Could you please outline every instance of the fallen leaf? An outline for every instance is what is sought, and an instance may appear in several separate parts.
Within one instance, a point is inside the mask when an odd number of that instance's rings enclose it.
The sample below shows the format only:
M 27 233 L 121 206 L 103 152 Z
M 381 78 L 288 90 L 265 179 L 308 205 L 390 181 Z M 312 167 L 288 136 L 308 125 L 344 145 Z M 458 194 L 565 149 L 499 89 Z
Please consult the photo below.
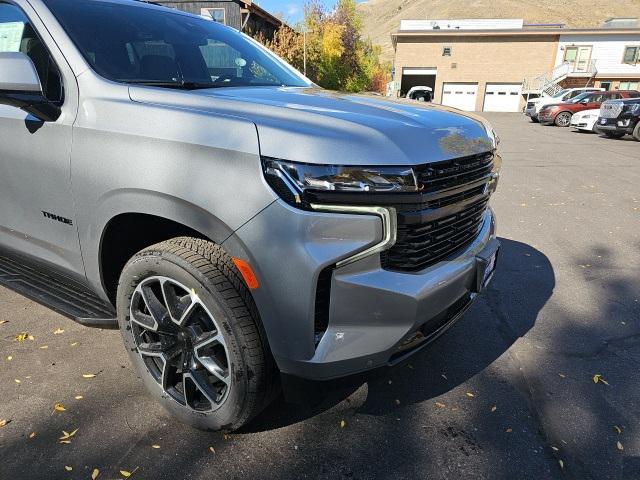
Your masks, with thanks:
M 511 427 L 510 427 L 506 429 L 506 433 L 512 433 L 512 431 L 513 431 Z
M 413 370 L 414 368 L 412 364 L 408 364 L 407 366 L 408 368 Z
M 15 383 L 20 384 L 21 382 L 22 381 L 18 379 L 14 379 Z
M 122 477 L 127 478 L 131 477 L 137 471 L 139 467 L 137 467 L 132 471 L 131 472 L 124 470 L 120 470 L 120 475 L 121 473 Z
M 44 345 L 42 346 L 38 347 L 41 349 L 48 349 L 48 345 Z
M 71 442 L 71 440 L 59 440 L 59 443 L 62 444 L 70 444 Z
M 440 374 L 442 375 L 440 376 L 446 380 L 448 380 L 447 376 L 444 374 Z
M 61 412 L 67 411 L 63 404 L 59 403 L 56 403 L 54 406 L 54 411 Z
M 78 345 L 80 343 L 78 342 L 74 342 L 69 345 L 73 347 Z
M 603 379 L 601 374 L 595 374 L 592 378 L 593 382 L 597 384 L 598 382 L 605 384 L 605 385 L 609 385 L 609 383 L 604 379 Z
M 618 434 L 622 434 L 622 429 L 616 425 L 615 425 L 612 427 L 616 430 Z
M 10 322 L 7 320 L 0 320 L 0 325 Z
M 12 361 L 13 357 L 12 356 L 8 356 L 7 359 L 7 361 Z
M 60 328 L 56 329 L 53 333 L 54 335 L 58 335 L 64 333 L 64 330 Z
M 566 375 L 559 373 L 558 375 L 562 378 L 566 378 Z
M 555 446 L 551 446 L 551 447 L 554 451 L 558 451 L 560 450 L 556 447 Z
M 401 403 L 399 399 L 396 399 L 395 402 L 396 405 L 400 405 Z
M 99 469 L 95 468 L 97 469 L 94 469 L 91 475 L 91 479 L 94 480 L 96 480 L 98 477 L 100 473 Z
M 96 374 L 83 374 L 82 377 L 86 379 L 88 379 L 96 377 Z
M 497 410 L 497 406 L 494 405 L 491 409 L 491 412 L 495 412 Z
M 78 429 L 76 429 L 71 432 L 62 431 L 63 435 L 63 436 L 58 439 L 60 440 L 67 440 L 74 436 L 77 433 Z
M 475 397 L 475 395 L 473 393 L 469 392 L 467 392 L 466 395 L 471 398 Z
M 559 464 L 561 469 L 564 469 L 564 464 L 563 460 L 559 460 Z
M 224 435 L 223 433 L 223 439 L 225 440 L 229 440 L 231 439 L 231 435 L 225 433 Z
M 345 428 L 347 426 L 347 422 L 345 420 L 341 420 L 340 425 L 341 428 Z
M 33 341 L 35 340 L 34 336 L 32 335 L 28 335 L 27 338 L 28 340 Z
M 73 470 L 74 469 L 70 466 L 64 466 L 64 469 L 69 472 Z
M 82 395 L 78 395 L 74 397 L 76 400 L 80 400 L 84 398 L 83 397 Z
M 151 448 L 155 449 L 159 449 L 162 447 L 159 445 L 155 444 L 151 446 L 153 447 Z M 210 449 L 212 448 L 214 447 L 210 447 Z
M 37 433 L 35 432 L 31 432 L 28 437 L 30 439 L 32 439 L 36 437 L 37 435 Z
M 0 419 L 0 428 L 6 426 L 9 422 L 10 424 L 10 420 L 2 419 Z
M 23 342 L 27 340 L 29 336 L 30 335 L 26 332 L 25 332 L 18 334 L 15 338 L 15 340 L 19 342 Z
M 446 405 L 440 402 L 435 402 L 435 406 L 439 407 L 440 408 L 444 408 L 445 406 Z
M 624 448 L 623 444 L 619 441 L 617 443 L 617 447 L 620 451 L 624 450 Z

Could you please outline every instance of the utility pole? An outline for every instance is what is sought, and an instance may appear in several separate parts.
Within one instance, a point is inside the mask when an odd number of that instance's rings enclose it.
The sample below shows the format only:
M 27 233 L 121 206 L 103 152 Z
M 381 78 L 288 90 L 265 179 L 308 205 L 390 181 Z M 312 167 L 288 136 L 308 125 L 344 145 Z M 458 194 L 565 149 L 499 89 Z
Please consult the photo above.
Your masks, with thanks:
M 305 78 L 307 75 L 307 40 L 306 42 L 307 36 L 307 32 L 306 25 L 303 30 L 304 46 L 303 50 L 304 72 Z

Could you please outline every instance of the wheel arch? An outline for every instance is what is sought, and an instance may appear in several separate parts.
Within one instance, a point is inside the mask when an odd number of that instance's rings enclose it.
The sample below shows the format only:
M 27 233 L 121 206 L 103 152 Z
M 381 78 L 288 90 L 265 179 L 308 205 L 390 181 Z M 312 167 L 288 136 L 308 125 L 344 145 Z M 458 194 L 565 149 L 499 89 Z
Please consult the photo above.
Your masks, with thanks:
M 157 192 L 128 189 L 111 193 L 103 202 L 95 223 L 85 234 L 94 241 L 89 250 L 95 252 L 90 262 L 85 262 L 87 269 L 87 275 L 91 283 L 101 287 L 105 295 L 111 302 L 115 302 L 116 293 L 119 276 L 126 262 L 137 252 L 153 244 L 179 236 L 189 236 L 205 239 L 221 245 L 233 232 L 231 228 L 214 215 L 198 206 L 179 198 Z

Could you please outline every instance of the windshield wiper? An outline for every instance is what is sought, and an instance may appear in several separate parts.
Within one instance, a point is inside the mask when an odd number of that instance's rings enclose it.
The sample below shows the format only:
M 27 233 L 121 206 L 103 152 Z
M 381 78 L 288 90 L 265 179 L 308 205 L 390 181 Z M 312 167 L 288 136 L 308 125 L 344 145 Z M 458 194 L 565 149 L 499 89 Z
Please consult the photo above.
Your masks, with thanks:
M 217 88 L 223 87 L 225 85 L 210 83 L 182 81 L 180 82 L 176 81 L 159 81 L 139 79 L 118 79 L 117 81 L 130 84 L 166 88 L 190 90 L 200 89 Z

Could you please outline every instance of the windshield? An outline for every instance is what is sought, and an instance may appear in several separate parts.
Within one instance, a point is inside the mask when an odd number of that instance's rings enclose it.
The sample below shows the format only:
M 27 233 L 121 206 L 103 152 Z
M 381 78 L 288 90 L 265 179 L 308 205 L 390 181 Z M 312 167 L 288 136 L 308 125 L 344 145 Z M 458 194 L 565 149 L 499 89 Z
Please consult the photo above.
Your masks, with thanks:
M 119 2 L 64 0 L 45 0 L 47 4 L 87 61 L 96 72 L 107 79 L 119 82 L 154 85 L 162 87 L 195 89 L 200 88 L 262 86 L 309 86 L 308 81 L 284 62 L 256 42 L 230 28 L 209 20 L 135 2 Z
M 582 100 L 588 97 L 594 93 L 592 92 L 584 92 L 569 100 L 568 101 L 567 103 L 578 103 Z

